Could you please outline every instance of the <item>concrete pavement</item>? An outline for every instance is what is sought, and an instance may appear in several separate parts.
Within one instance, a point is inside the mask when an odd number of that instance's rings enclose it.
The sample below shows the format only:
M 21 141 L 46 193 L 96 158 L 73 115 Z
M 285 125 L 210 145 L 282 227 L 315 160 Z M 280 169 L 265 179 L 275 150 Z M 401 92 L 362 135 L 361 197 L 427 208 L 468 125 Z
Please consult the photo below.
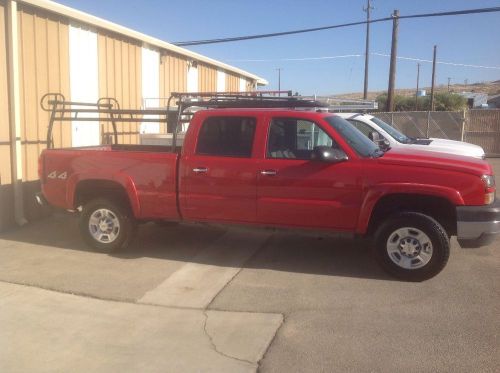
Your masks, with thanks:
M 282 321 L 282 316 L 278 314 L 246 313 L 177 309 L 95 299 L 50 291 L 37 288 L 0 282 L 0 371 L 7 372 L 176 372 L 253 372 Z

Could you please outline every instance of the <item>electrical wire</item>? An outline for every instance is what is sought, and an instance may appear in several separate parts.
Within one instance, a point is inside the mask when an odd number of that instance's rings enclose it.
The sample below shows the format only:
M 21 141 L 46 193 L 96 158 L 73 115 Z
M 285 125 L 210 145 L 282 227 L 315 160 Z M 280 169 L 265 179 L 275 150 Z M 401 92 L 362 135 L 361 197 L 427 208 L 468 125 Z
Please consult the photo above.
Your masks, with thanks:
M 346 54 L 348 55 L 326 56 L 313 57 L 291 58 L 269 59 L 240 59 L 230 60 L 227 62 L 276 62 L 299 61 L 324 60 L 340 59 L 343 58 L 364 57 L 364 54 Z M 479 68 L 488 69 L 493 69 L 500 70 L 500 66 L 490 66 L 471 64 L 467 64 L 454 62 L 436 61 L 437 64 L 447 65 L 461 67 Z M 396 58 L 401 60 L 405 60 L 429 63 L 433 62 L 432 60 L 413 57 L 409 57 L 397 56 Z M 372 52 L 370 55 L 382 57 L 390 57 L 390 54 Z
M 470 64 L 456 63 L 452 62 L 436 61 L 436 64 L 447 65 L 461 67 L 481 68 L 486 69 L 495 69 L 500 70 L 500 66 L 489 66 Z M 410 57 L 397 56 L 396 59 L 415 61 L 422 62 L 431 63 L 434 61 L 430 60 Z M 390 55 L 389 54 L 377 53 L 369 53 L 372 55 L 386 57 L 390 57 Z
M 190 46 L 210 44 L 248 40 L 275 37 L 296 34 L 320 31 L 325 30 L 361 25 L 368 23 L 375 23 L 393 20 L 394 16 L 375 19 L 341 24 L 335 25 L 312 28 L 297 30 L 281 32 L 234 37 L 213 39 L 178 42 L 171 43 L 177 46 Z M 496 12 L 500 12 L 500 7 L 491 7 L 489 8 L 483 8 L 444 12 L 428 13 L 409 15 L 396 17 L 399 19 L 426 18 L 433 17 L 462 15 Z

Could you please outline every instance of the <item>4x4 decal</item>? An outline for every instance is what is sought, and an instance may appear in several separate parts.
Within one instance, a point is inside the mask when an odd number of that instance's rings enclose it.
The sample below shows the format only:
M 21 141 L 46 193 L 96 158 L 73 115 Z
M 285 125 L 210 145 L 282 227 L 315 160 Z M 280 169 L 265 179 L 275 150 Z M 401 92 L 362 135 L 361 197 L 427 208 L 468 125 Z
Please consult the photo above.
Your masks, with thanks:
M 67 173 L 66 171 L 61 173 L 58 175 L 57 176 L 57 171 L 54 171 L 50 173 L 46 176 L 50 179 L 60 179 L 65 180 L 67 177 Z

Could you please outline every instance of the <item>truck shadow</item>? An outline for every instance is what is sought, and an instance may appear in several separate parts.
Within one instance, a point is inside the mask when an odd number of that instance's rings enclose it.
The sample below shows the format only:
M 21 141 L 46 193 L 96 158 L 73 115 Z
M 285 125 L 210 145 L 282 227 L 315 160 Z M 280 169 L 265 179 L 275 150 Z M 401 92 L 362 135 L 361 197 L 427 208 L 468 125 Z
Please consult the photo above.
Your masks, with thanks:
M 364 240 L 355 240 L 278 232 L 273 233 L 266 231 L 270 238 L 243 264 L 242 268 L 259 269 L 322 275 L 387 280 L 394 280 L 379 268 L 370 251 L 370 243 Z M 146 257 L 187 263 L 196 262 L 218 266 L 229 265 L 218 255 L 211 256 L 205 251 L 214 249 L 214 243 L 228 230 L 204 225 L 197 226 L 183 225 L 162 227 L 149 223 L 140 226 L 135 240 L 128 248 L 106 254 L 119 259 L 133 260 Z M 81 238 L 76 217 L 69 215 L 56 215 L 47 219 L 32 223 L 24 227 L 0 234 L 0 240 L 43 246 L 55 250 L 74 250 L 86 252 L 94 251 L 86 245 Z M 227 250 L 239 250 L 235 247 Z M 197 255 L 203 252 L 208 255 Z

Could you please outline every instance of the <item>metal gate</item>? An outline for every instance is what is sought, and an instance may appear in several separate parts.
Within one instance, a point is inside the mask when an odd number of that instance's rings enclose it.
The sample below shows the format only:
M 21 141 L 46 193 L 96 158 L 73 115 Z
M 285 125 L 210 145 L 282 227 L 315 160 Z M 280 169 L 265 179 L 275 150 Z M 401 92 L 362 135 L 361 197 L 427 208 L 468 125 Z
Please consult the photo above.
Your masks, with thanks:
M 500 156 L 500 110 L 469 110 L 466 114 L 466 124 L 465 128 L 464 141 L 482 146 L 488 156 Z
M 414 137 L 432 137 L 449 139 L 463 141 L 481 146 L 484 149 L 487 156 L 500 156 L 500 110 L 496 109 L 486 110 L 480 109 L 461 112 L 383 112 L 381 113 L 377 112 L 373 114 L 396 128 L 407 135 Z

